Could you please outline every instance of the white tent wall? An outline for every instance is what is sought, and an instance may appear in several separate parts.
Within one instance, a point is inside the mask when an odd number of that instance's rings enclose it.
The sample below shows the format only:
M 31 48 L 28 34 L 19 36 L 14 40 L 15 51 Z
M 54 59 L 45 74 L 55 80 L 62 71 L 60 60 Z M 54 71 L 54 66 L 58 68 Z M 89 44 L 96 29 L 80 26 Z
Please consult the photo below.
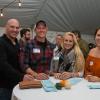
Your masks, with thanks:
M 43 20 L 47 22 L 48 28 L 52 31 L 60 31 L 64 32 L 74 30 L 78 30 L 85 33 L 92 34 L 93 34 L 95 29 L 100 26 L 100 0 L 20 0 L 22 1 L 22 5 L 20 8 L 14 3 L 8 6 L 3 10 L 4 16 L 3 18 L 0 18 L 0 27 L 4 26 L 6 22 L 9 18 L 17 18 L 20 22 L 22 27 L 33 27 L 38 20 Z M 13 1 L 14 0 L 0 0 L 0 8 L 2 8 L 9 4 L 9 3 Z
M 55 38 L 56 34 L 64 34 L 66 32 L 60 32 L 52 31 L 48 31 L 47 36 L 48 40 L 52 42 L 53 43 L 55 43 Z M 89 43 L 94 43 L 94 35 L 91 34 L 91 35 L 87 33 L 88 34 L 81 34 L 83 39 L 87 41 Z M 5 32 L 4 29 L 4 27 L 0 27 L 0 36 Z M 34 37 L 35 35 L 34 31 L 32 36 Z M 19 38 L 20 38 L 19 34 L 18 37 Z

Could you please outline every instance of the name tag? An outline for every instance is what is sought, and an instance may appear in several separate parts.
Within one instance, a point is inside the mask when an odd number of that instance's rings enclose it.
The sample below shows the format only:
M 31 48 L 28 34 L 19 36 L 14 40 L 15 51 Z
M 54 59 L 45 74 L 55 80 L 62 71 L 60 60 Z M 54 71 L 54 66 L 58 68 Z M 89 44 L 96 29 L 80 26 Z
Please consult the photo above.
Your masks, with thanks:
M 59 60 L 59 57 L 55 57 L 52 59 L 56 60 Z
M 33 53 L 40 53 L 40 49 L 36 48 L 33 48 Z
M 93 66 L 94 65 L 93 61 L 90 61 L 90 66 Z

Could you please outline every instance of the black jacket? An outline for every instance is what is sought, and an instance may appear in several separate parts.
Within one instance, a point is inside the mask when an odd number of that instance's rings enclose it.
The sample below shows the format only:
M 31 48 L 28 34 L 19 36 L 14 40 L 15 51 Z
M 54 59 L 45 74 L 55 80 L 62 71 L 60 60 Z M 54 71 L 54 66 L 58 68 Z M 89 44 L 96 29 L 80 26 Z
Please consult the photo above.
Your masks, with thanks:
M 23 79 L 24 74 L 22 73 L 21 72 L 18 59 L 19 46 L 16 38 L 16 43 L 14 46 L 12 43 L 7 37 L 6 35 L 2 35 L 4 36 L 0 37 L 0 88 L 10 88 L 10 89 L 14 87 L 17 83 Z

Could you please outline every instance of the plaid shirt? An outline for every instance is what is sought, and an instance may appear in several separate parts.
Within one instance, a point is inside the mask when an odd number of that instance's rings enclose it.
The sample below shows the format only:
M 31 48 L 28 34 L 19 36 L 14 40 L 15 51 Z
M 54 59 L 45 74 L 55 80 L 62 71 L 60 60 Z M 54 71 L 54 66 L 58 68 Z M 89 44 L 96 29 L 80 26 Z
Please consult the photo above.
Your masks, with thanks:
M 26 46 L 28 42 L 29 42 L 31 41 L 27 41 L 27 42 L 22 39 L 20 39 L 19 42 L 20 49 L 19 54 L 19 60 L 20 66 L 23 72 L 25 72 L 26 68 L 22 66 L 24 66 L 24 61 L 25 55 L 24 57 L 25 50 L 25 46 Z
M 33 39 L 35 40 L 33 40 L 29 43 L 27 44 L 25 49 L 24 56 L 25 57 L 24 62 L 24 69 L 30 67 L 35 71 L 38 73 L 44 72 L 45 73 L 49 71 L 50 69 L 50 65 L 53 54 L 53 43 L 52 45 L 49 41 L 45 40 L 47 41 L 44 43 L 42 43 L 36 40 L 36 38 Z

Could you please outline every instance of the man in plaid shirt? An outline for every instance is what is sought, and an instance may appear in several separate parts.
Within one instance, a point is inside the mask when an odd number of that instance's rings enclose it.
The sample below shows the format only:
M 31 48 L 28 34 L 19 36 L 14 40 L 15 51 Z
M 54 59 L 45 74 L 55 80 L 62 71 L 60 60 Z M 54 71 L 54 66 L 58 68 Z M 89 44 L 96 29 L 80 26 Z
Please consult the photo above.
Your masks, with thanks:
M 54 45 L 49 42 L 46 38 L 46 34 L 48 29 L 47 28 L 46 22 L 42 20 L 41 20 L 37 22 L 35 28 L 36 35 L 33 41 L 32 39 L 31 42 L 27 44 L 26 48 L 25 49 L 25 56 L 24 63 L 24 67 L 23 67 L 26 73 L 29 74 L 33 75 L 35 78 L 40 79 L 48 79 L 48 75 L 47 74 L 50 70 L 50 65 L 53 54 Z

